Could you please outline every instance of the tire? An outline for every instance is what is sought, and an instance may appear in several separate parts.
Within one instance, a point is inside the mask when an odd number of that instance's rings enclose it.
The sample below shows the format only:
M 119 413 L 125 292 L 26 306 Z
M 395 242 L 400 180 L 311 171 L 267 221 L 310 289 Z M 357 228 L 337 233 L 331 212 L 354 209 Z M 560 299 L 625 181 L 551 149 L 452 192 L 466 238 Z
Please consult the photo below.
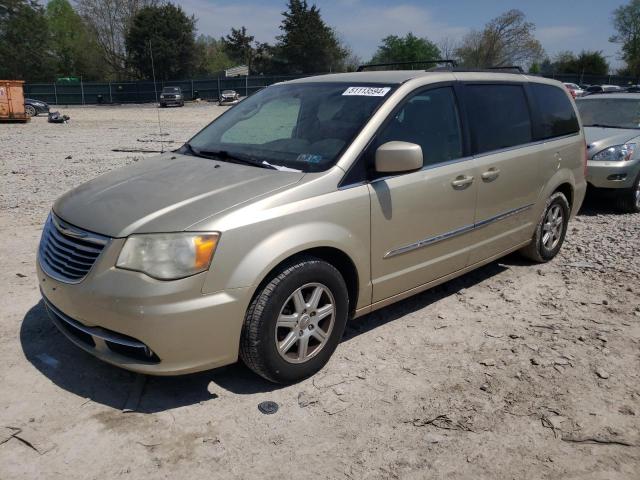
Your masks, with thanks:
M 337 269 L 330 264 L 315 257 L 303 256 L 285 264 L 260 286 L 247 310 L 240 341 L 240 355 L 245 364 L 257 374 L 272 382 L 286 384 L 297 382 L 313 375 L 326 364 L 340 341 L 347 321 L 349 304 L 347 287 L 343 278 Z M 318 299 L 313 306 L 315 293 Z M 306 352 L 301 345 L 307 345 Z
M 535 262 L 542 263 L 552 260 L 560 250 L 565 239 L 570 213 L 570 207 L 567 199 L 564 194 L 560 192 L 556 192 L 548 198 L 545 208 L 533 235 L 531 242 L 520 251 L 527 258 Z M 553 216 L 558 213 L 557 217 Z
M 34 117 L 38 115 L 36 108 L 31 105 L 25 105 L 25 112 L 28 118 L 33 117 Z
M 639 173 L 632 187 L 624 190 L 618 194 L 617 201 L 617 205 L 620 210 L 627 213 L 640 213 L 640 173 Z

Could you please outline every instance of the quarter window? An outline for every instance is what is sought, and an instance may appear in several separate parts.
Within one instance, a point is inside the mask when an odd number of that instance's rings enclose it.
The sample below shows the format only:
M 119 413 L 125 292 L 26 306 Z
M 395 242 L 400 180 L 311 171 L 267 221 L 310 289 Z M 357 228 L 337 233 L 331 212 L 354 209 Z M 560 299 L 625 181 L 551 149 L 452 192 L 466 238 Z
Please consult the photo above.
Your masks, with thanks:
M 536 126 L 536 139 L 541 140 L 575 133 L 579 131 L 579 124 L 573 106 L 569 100 L 567 92 L 555 86 L 534 83 L 530 85 L 532 94 L 540 115 L 540 124 Z
M 401 141 L 413 143 L 420 145 L 423 153 L 424 165 L 430 165 L 440 163 L 462 157 L 462 147 L 460 125 L 454 94 L 450 87 L 443 87 L 421 92 L 410 98 L 394 116 L 391 121 L 381 133 L 376 144 L 379 146 L 390 141 Z
M 494 84 L 492 85 L 468 85 L 466 100 L 468 114 L 472 133 L 474 152 L 481 153 L 511 147 L 528 143 L 532 141 L 531 120 L 525 92 L 522 85 Z

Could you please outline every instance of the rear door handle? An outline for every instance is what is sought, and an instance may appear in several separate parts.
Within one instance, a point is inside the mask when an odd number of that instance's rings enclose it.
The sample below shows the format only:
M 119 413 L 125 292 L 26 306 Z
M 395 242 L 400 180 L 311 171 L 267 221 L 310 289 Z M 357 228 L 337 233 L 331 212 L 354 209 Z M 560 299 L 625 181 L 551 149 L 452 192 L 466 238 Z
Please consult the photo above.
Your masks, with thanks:
M 461 175 L 457 177 L 456 177 L 451 183 L 454 188 L 457 189 L 463 189 L 467 187 L 473 183 L 474 177 L 470 175 Z
M 484 172 L 481 176 L 484 181 L 490 182 L 496 179 L 497 179 L 500 174 L 500 170 L 493 167 L 488 170 Z

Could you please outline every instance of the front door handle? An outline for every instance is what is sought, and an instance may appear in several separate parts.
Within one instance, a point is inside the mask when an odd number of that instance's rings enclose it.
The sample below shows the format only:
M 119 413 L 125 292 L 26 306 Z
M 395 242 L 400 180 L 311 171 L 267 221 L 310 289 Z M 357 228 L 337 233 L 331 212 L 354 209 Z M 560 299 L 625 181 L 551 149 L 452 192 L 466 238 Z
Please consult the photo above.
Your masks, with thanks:
M 461 175 L 457 177 L 456 177 L 451 183 L 454 188 L 457 189 L 463 189 L 467 187 L 473 183 L 474 177 L 470 175 Z
M 500 170 L 496 168 L 493 167 L 488 170 L 484 172 L 481 176 L 484 181 L 489 182 L 493 181 L 493 180 L 497 179 L 500 174 Z

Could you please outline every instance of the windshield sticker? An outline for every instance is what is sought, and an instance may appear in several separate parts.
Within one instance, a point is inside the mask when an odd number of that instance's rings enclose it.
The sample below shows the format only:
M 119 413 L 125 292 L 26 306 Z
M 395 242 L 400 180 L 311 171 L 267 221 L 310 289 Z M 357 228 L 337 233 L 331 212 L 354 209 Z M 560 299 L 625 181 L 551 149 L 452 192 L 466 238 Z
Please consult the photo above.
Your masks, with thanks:
M 346 96 L 365 96 L 382 97 L 386 95 L 391 89 L 390 87 L 350 87 L 341 95 Z
M 305 153 L 306 154 L 301 154 L 297 157 L 296 161 L 305 162 L 313 164 L 317 164 L 321 162 L 322 161 L 322 157 L 321 155 Z

